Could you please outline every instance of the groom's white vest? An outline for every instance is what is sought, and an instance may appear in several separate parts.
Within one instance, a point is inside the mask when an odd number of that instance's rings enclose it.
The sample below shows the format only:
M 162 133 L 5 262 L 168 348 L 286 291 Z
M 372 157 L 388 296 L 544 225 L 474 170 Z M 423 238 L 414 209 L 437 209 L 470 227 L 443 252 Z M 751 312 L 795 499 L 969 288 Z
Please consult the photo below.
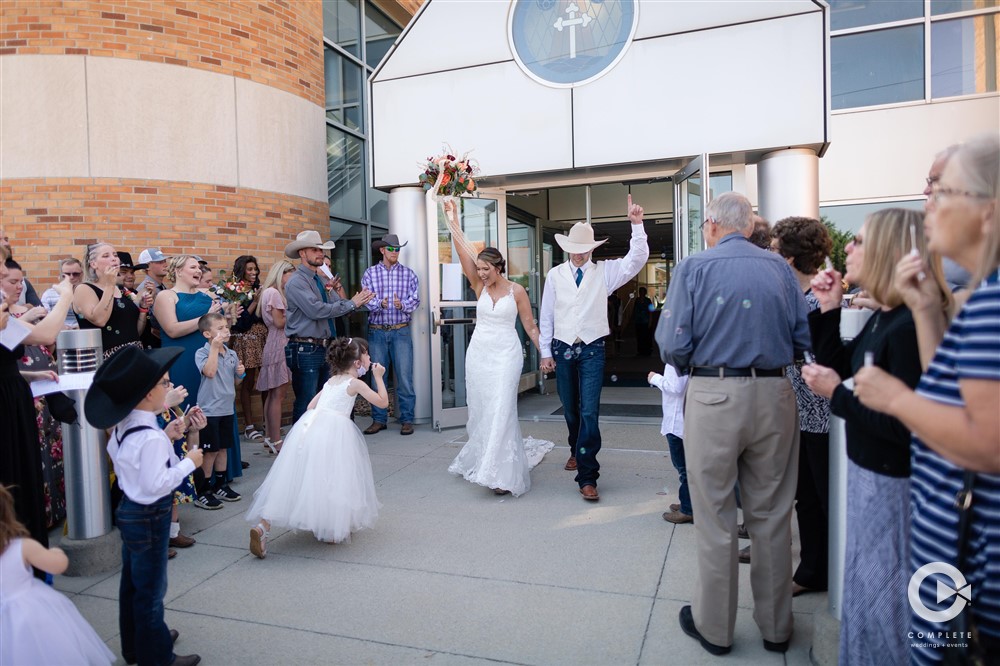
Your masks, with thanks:
M 548 274 L 547 279 L 554 281 L 555 292 L 554 321 L 553 338 L 571 345 L 579 339 L 588 344 L 610 334 L 607 312 L 607 287 L 605 279 L 604 262 L 597 262 L 584 271 L 582 281 L 578 288 L 575 280 L 576 268 L 568 261 L 556 267 Z

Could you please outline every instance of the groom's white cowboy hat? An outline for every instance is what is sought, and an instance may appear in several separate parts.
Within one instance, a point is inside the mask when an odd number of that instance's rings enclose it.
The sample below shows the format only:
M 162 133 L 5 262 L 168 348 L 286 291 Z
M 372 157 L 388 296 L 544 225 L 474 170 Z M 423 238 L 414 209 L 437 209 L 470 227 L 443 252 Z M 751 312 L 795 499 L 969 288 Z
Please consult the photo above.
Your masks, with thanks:
M 572 254 L 581 254 L 589 252 L 603 244 L 609 239 L 595 241 L 593 227 L 588 222 L 577 222 L 571 229 L 569 235 L 556 234 L 555 239 L 559 246 L 565 251 Z
M 336 244 L 332 241 L 328 241 L 323 243 L 319 232 L 314 230 L 308 230 L 299 233 L 294 241 L 287 245 L 284 251 L 285 256 L 292 259 L 298 259 L 298 251 L 307 248 L 316 248 L 325 250 L 334 249 Z

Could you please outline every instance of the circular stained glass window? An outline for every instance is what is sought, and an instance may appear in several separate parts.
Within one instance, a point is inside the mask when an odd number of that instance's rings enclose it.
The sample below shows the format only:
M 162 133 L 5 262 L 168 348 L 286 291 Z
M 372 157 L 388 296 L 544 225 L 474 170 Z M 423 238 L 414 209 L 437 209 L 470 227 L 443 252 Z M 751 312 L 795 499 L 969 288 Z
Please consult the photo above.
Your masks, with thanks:
M 585 84 L 601 76 L 615 66 L 625 53 L 634 35 L 638 20 L 637 0 L 513 0 L 509 15 L 508 38 L 516 61 L 523 71 L 536 81 L 552 87 L 571 87 Z

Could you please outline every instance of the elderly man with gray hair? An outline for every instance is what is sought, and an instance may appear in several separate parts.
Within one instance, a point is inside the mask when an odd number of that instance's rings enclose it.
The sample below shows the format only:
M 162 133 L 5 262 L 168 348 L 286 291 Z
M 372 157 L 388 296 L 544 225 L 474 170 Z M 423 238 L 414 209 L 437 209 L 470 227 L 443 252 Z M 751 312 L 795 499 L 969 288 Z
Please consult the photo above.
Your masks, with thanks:
M 753 228 L 750 202 L 738 193 L 726 193 L 710 202 L 702 228 L 708 250 L 682 260 L 674 271 L 655 336 L 664 361 L 689 377 L 685 410 L 685 454 L 695 520 L 698 567 L 693 603 L 680 611 L 680 627 L 713 655 L 727 654 L 731 649 L 737 610 L 738 587 L 736 482 L 740 484 L 744 520 L 753 543 L 751 577 L 756 621 L 769 651 L 786 652 L 792 632 L 791 516 L 797 481 L 799 435 L 796 398 L 783 369 L 810 347 L 806 302 L 790 267 L 781 257 L 753 245 L 747 240 Z

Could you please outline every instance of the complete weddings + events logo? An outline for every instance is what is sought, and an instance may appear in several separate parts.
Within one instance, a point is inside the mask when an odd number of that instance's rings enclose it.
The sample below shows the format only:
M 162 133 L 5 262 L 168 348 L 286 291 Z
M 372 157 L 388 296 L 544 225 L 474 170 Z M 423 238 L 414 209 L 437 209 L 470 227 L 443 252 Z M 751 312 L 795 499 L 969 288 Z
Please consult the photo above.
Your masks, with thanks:
M 948 563 L 940 562 L 933 562 L 920 567 L 911 577 L 908 587 L 908 601 L 915 614 L 928 622 L 946 624 L 958 616 L 971 603 L 972 589 L 961 571 Z M 925 646 L 945 647 L 938 640 L 946 642 L 971 638 L 970 632 L 939 631 L 935 632 L 911 632 L 907 636 L 912 640 L 931 642 Z M 941 610 L 933 610 L 926 605 L 920 595 L 921 586 L 927 578 L 935 575 L 947 577 L 950 582 L 946 582 L 940 578 L 935 579 L 937 604 L 941 604 L 951 598 L 955 598 L 950 606 Z

